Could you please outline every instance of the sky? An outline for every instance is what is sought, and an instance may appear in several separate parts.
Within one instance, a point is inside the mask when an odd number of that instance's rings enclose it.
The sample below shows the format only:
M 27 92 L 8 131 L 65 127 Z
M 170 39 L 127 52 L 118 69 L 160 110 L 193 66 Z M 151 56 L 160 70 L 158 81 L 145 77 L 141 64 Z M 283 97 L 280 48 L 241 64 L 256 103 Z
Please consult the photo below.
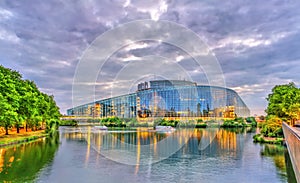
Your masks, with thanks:
M 74 77 L 79 63 L 96 39 L 107 32 L 132 21 L 141 20 L 166 21 L 173 22 L 190 30 L 199 36 L 217 60 L 221 70 L 227 87 L 235 90 L 250 109 L 252 114 L 262 115 L 267 105 L 266 98 L 275 85 L 293 82 L 299 87 L 300 72 L 300 1 L 294 0 L 270 0 L 266 1 L 250 0 L 234 0 L 230 1 L 210 0 L 100 0 L 55 0 L 49 1 L 23 0 L 0 0 L 0 65 L 19 71 L 25 79 L 34 80 L 40 90 L 48 94 L 54 95 L 55 99 L 63 114 L 65 114 L 67 109 L 72 107 L 72 92 Z M 116 77 L 124 63 L 128 64 L 148 55 L 156 55 L 151 58 L 147 58 L 148 63 L 153 63 L 160 58 L 164 60 L 172 60 L 183 63 L 188 56 L 181 50 L 171 45 L 159 41 L 144 40 L 137 42 L 130 42 L 111 54 L 96 79 L 97 98 L 103 98 L 106 89 L 110 89 L 114 78 L 102 79 L 106 77 Z M 133 83 L 129 84 L 131 89 L 138 82 L 143 80 L 145 76 L 141 76 Z M 205 71 L 198 74 L 203 75 Z

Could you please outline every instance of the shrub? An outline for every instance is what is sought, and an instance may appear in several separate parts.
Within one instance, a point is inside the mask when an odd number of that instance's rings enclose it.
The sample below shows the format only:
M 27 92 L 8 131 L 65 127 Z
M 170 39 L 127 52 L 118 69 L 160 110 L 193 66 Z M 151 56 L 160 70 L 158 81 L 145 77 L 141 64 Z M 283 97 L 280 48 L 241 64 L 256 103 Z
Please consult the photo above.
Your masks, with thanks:
M 78 122 L 77 121 L 73 119 L 74 120 L 61 120 L 59 123 L 60 126 L 78 126 Z
M 247 117 L 246 120 L 247 123 L 251 123 L 252 128 L 253 127 L 257 127 L 257 123 L 254 117 Z
M 129 127 L 137 127 L 138 126 L 138 122 L 135 118 L 131 118 L 133 119 L 130 119 L 130 121 L 126 123 L 126 126 Z
M 207 124 L 205 123 L 199 123 L 195 125 L 195 128 L 206 128 L 207 126 Z
M 265 137 L 283 137 L 282 124 L 282 122 L 280 118 L 273 116 L 269 116 L 266 121 L 267 122 L 262 123 L 261 132 Z
M 245 123 L 243 118 L 236 118 L 233 120 L 225 120 L 223 124 L 222 123 L 221 127 L 226 128 L 231 128 L 244 127 L 248 125 Z
M 201 119 L 197 119 L 197 123 L 202 123 L 204 121 Z

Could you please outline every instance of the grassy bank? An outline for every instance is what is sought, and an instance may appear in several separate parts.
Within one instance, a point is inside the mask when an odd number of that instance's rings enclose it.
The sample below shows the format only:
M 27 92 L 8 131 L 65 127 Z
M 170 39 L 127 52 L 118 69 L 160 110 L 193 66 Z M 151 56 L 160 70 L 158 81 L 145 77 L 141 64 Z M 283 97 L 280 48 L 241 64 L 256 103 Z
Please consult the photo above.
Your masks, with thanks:
M 266 137 L 261 134 L 257 134 L 253 136 L 253 142 L 258 143 L 263 143 L 274 144 L 278 144 L 282 145 L 283 143 L 284 138 L 280 137 Z
M 21 143 L 35 140 L 40 138 L 43 137 L 47 136 L 47 135 L 44 130 L 36 131 L 25 132 L 24 130 L 21 130 L 20 133 L 16 133 L 15 131 L 10 131 L 10 135 L 0 134 L 0 146 L 4 146 L 9 145 Z
M 267 118 L 265 122 L 259 123 L 258 128 L 259 126 L 260 133 L 253 136 L 253 141 L 256 142 L 262 143 L 277 144 L 283 144 L 284 134 L 283 136 L 282 124 L 282 120 L 279 118 L 275 116 L 267 116 Z

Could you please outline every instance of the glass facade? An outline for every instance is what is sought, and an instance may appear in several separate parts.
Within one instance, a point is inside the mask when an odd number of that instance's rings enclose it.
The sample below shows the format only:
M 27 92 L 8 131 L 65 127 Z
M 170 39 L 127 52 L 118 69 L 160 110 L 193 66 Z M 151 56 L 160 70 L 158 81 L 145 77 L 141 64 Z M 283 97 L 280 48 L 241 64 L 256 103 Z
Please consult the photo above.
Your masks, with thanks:
M 246 117 L 250 115 L 250 111 L 236 92 L 230 89 L 219 87 L 198 85 L 195 83 L 189 81 L 175 80 L 156 80 L 138 84 L 138 90 L 134 93 L 110 98 L 83 105 L 67 110 L 67 115 L 84 116 L 89 116 L 103 118 L 115 116 L 122 118 L 139 118 L 172 117 L 176 118 L 183 117 L 218 117 L 223 118 Z

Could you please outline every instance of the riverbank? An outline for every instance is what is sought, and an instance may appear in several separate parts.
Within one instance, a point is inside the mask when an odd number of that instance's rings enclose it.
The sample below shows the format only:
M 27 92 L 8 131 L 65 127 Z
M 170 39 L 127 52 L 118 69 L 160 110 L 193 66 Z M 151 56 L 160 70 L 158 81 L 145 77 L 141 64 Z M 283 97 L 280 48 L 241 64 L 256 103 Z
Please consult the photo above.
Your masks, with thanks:
M 34 131 L 30 131 L 26 132 L 23 128 L 22 130 L 21 128 L 20 133 L 18 133 L 14 130 L 9 131 L 9 135 L 1 134 L 0 135 L 0 147 L 16 144 L 32 141 L 41 138 L 45 137 L 49 134 L 46 134 L 44 130 Z
M 276 137 L 265 137 L 261 134 L 257 134 L 253 136 L 253 142 L 258 143 L 276 144 L 284 145 L 283 144 L 284 138 Z

